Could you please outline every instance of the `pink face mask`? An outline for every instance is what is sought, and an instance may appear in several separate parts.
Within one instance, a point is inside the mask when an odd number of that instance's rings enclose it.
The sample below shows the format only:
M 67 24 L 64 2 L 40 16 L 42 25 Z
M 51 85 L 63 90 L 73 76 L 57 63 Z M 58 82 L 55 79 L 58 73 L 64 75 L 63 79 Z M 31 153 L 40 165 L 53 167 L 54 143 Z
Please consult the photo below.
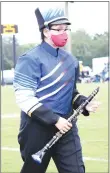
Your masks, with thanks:
M 61 47 L 65 46 L 65 45 L 67 42 L 68 37 L 67 33 L 64 33 L 56 35 L 51 35 L 51 38 L 53 42 L 57 47 Z

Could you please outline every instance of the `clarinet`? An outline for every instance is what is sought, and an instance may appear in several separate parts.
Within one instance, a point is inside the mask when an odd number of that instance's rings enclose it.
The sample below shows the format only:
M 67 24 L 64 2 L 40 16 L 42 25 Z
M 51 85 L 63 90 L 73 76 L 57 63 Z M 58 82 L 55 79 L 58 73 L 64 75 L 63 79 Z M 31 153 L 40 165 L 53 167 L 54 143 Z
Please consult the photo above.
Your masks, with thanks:
M 47 151 L 61 138 L 64 134 L 62 134 L 59 130 L 53 137 L 41 150 L 36 153 L 32 155 L 32 157 L 36 162 L 41 163 L 44 156 Z M 69 123 L 70 122 L 75 121 L 79 115 L 83 112 L 83 108 L 94 98 L 99 91 L 99 87 L 95 89 L 83 103 L 75 110 L 74 109 L 74 113 L 67 119 Z

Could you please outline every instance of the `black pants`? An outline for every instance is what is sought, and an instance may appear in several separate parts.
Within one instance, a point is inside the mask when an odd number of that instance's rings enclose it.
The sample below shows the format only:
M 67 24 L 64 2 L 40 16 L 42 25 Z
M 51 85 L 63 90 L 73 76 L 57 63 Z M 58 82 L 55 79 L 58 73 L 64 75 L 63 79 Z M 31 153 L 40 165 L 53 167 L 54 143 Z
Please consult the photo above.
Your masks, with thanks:
M 31 155 L 35 153 L 44 147 L 44 146 L 53 136 L 56 132 L 57 131 L 55 127 L 51 126 L 50 127 L 46 126 L 40 122 L 35 122 L 30 119 L 27 115 L 23 115 L 21 116 L 27 116 L 27 118 L 25 117 L 25 121 L 23 122 L 21 126 L 21 130 L 18 136 L 18 139 L 20 146 L 21 155 L 24 162 L 21 172 L 22 173 L 45 173 L 51 158 L 52 157 L 55 163 L 59 173 L 85 173 L 85 169 L 84 164 L 82 158 L 82 152 L 81 148 L 80 139 L 78 135 L 78 130 L 75 122 L 73 125 L 72 129 L 65 134 L 45 155 L 41 164 L 40 164 L 36 162 L 32 159 Z

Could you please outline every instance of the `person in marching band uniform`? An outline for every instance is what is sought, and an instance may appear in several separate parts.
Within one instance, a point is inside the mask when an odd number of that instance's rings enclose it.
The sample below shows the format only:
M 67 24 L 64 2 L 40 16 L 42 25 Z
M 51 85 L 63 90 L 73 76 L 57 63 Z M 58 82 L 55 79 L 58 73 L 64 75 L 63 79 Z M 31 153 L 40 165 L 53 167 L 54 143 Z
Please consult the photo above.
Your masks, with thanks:
M 41 33 L 42 41 L 39 45 L 30 50 L 19 57 L 15 68 L 15 72 L 13 85 L 15 90 L 16 101 L 21 110 L 21 117 L 20 130 L 18 136 L 18 141 L 20 145 L 20 150 L 22 158 L 24 163 L 20 173 L 45 173 L 51 158 L 52 157 L 55 163 L 59 173 L 85 173 L 85 168 L 82 156 L 82 149 L 79 136 L 76 122 L 70 123 L 66 119 L 72 114 L 73 110 L 77 108 L 86 98 L 78 92 L 76 85 L 79 69 L 78 60 L 73 56 L 62 48 L 65 46 L 68 40 L 68 35 L 69 27 L 71 24 L 67 17 L 66 18 L 64 14 L 64 10 L 60 9 L 49 9 L 43 13 L 38 7 L 35 11 L 39 27 Z M 31 155 L 35 153 L 41 149 L 53 136 L 59 129 L 64 135 L 46 154 L 41 164 L 36 163 L 32 158 Z M 83 113 L 86 116 L 88 116 L 90 111 L 95 112 L 98 106 L 98 102 L 94 101 L 84 108 Z

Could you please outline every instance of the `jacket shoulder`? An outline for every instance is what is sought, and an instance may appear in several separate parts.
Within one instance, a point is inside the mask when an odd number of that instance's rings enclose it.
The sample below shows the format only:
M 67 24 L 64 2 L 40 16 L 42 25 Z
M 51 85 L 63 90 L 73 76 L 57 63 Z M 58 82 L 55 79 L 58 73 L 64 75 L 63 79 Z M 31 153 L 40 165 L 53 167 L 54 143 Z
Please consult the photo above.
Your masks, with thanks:
M 20 57 L 26 56 L 29 57 L 35 57 L 33 58 L 38 57 L 40 50 L 40 46 L 38 45 L 34 47 L 23 53 Z

